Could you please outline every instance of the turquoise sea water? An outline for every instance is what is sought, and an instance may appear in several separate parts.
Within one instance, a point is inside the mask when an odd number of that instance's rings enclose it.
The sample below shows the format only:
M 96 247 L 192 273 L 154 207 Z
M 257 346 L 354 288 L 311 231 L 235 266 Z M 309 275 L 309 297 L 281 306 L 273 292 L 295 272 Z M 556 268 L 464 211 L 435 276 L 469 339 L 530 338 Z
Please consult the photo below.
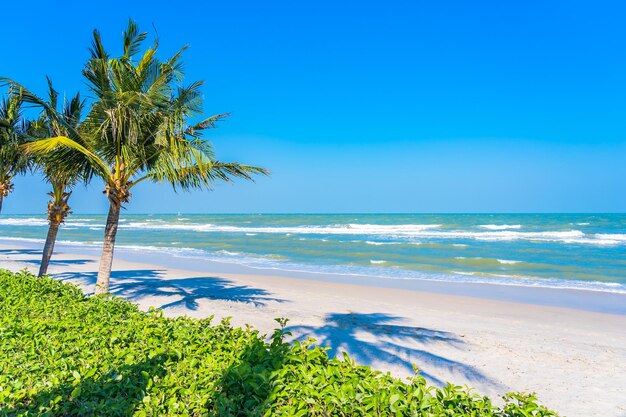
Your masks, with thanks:
M 204 215 L 122 215 L 117 244 L 133 251 L 155 253 L 163 252 L 178 257 L 242 264 L 253 267 L 295 271 L 341 274 L 352 276 L 366 275 L 384 278 L 490 283 L 494 284 L 585 289 L 626 294 L 626 214 L 618 214 L 364 214 Z M 60 230 L 58 239 L 65 244 L 100 246 L 106 215 L 72 215 Z M 3 215 L 0 219 L 0 238 L 43 242 L 47 229 L 45 216 L 23 215 Z

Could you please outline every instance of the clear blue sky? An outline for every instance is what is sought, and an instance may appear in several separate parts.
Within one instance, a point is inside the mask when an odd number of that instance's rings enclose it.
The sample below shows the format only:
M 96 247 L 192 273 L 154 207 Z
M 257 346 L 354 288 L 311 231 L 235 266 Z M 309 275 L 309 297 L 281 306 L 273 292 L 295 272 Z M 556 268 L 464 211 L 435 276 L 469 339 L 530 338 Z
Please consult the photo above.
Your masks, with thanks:
M 269 168 L 273 175 L 254 184 L 219 186 L 216 191 L 175 195 L 167 186 L 138 185 L 129 212 L 626 212 L 626 1 L 412 1 L 222 2 L 131 2 L 111 1 L 95 6 L 82 2 L 6 2 L 1 30 L 0 75 L 11 77 L 43 94 L 47 74 L 61 91 L 85 90 L 80 71 L 87 57 L 92 28 L 99 28 L 110 51 L 119 51 L 120 35 L 130 16 L 146 31 L 158 30 L 163 56 L 168 56 L 184 44 L 191 45 L 185 56 L 187 81 L 205 79 L 205 113 L 232 112 L 233 116 L 210 135 L 220 159 L 254 163 Z M 34 177 L 15 180 L 16 190 L 4 203 L 5 213 L 44 213 L 47 185 Z M 77 190 L 72 198 L 75 213 L 105 212 L 108 203 L 96 182 L 87 190 Z

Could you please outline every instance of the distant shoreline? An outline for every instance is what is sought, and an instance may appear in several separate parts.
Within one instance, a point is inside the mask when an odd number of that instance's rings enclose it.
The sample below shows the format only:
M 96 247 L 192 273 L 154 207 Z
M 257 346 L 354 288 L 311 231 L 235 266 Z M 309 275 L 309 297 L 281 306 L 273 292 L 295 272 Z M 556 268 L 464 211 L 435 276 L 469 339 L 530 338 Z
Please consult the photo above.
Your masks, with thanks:
M 293 278 L 436 293 L 619 314 L 626 315 L 626 264 L 622 262 L 626 241 L 626 215 L 596 215 L 436 214 L 430 215 L 414 214 L 224 215 L 172 215 L 125 215 L 120 219 L 116 253 L 131 261 L 141 259 L 164 266 L 209 273 L 217 271 L 250 275 L 275 275 Z M 71 214 L 60 229 L 56 245 L 68 252 L 83 251 L 98 256 L 102 247 L 104 217 Z M 0 239 L 40 248 L 48 229 L 46 216 L 4 216 L 0 216 Z

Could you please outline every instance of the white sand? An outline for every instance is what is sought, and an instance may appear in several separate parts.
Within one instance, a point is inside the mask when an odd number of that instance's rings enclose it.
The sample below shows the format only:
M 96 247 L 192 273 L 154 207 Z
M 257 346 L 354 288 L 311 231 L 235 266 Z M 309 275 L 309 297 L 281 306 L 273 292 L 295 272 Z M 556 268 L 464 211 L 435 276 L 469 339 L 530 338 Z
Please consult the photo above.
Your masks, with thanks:
M 276 326 L 275 317 L 287 317 L 294 336 L 301 338 L 308 334 L 326 345 L 349 352 L 357 361 L 401 376 L 410 375 L 412 362 L 416 364 L 432 382 L 449 381 L 459 385 L 469 384 L 479 392 L 493 397 L 508 391 L 536 392 L 542 403 L 564 415 L 572 417 L 626 417 L 626 316 L 425 292 L 369 287 L 264 275 L 206 274 L 117 259 L 114 264 L 115 275 L 111 283 L 112 292 L 130 299 L 146 310 L 150 306 L 163 308 L 167 316 L 188 315 L 192 317 L 231 316 L 233 325 L 251 324 L 263 333 L 270 333 Z M 56 253 L 49 272 L 62 279 L 80 283 L 87 292 L 92 292 L 98 265 L 96 257 L 80 254 Z M 16 245 L 0 245 L 0 268 L 18 270 L 25 267 L 36 273 L 40 255 L 29 250 L 9 251 L 24 248 Z

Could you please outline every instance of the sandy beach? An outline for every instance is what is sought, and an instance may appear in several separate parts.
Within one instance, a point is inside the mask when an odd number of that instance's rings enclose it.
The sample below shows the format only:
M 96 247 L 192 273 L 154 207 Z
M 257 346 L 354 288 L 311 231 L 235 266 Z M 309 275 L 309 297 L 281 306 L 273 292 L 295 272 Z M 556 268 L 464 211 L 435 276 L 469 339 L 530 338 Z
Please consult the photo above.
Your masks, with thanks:
M 211 265 L 195 265 L 191 268 L 172 267 L 175 263 L 150 259 L 149 263 L 137 254 L 120 252 L 115 260 L 111 288 L 113 294 L 130 299 L 144 309 L 151 307 L 161 308 L 167 316 L 185 315 L 202 318 L 214 315 L 218 319 L 231 316 L 233 325 L 250 324 L 263 333 L 270 333 L 276 326 L 275 317 L 286 317 L 294 338 L 313 337 L 333 351 L 346 351 L 357 361 L 402 377 L 412 374 L 412 363 L 433 383 L 451 382 L 458 385 L 467 384 L 481 393 L 495 397 L 509 391 L 536 392 L 541 402 L 565 416 L 626 417 L 626 315 L 554 306 L 505 301 L 477 296 L 476 291 L 467 291 L 470 296 L 437 292 L 378 287 L 266 274 L 238 274 L 221 271 Z M 97 255 L 59 247 L 48 272 L 59 279 L 80 284 L 88 294 L 93 292 L 98 263 Z M 39 250 L 22 243 L 0 244 L 0 268 L 19 270 L 25 268 L 36 273 L 40 255 Z

